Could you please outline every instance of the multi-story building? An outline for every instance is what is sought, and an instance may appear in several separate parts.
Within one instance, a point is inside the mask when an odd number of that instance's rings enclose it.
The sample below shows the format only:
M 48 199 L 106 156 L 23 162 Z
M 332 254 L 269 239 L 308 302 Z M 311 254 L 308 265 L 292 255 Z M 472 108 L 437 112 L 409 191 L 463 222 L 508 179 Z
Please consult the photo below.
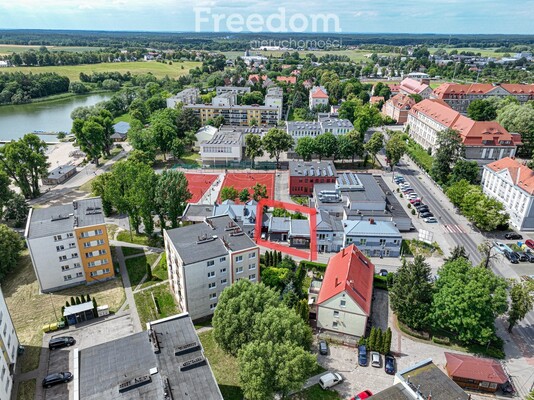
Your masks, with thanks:
M 329 259 L 323 281 L 314 281 L 309 291 L 310 319 L 315 319 L 318 329 L 330 331 L 351 336 L 363 337 L 366 333 L 368 319 L 371 313 L 373 286 L 374 266 L 359 250 L 355 245 L 350 245 Z
M 329 98 L 327 90 L 321 86 L 315 86 L 310 89 L 309 96 L 309 105 L 310 111 L 319 106 L 327 106 L 329 103 Z
M 495 162 L 485 165 L 483 169 L 482 180 L 482 187 L 485 194 L 503 203 L 506 211 L 510 216 L 510 222 L 517 230 L 534 230 L 534 171 L 513 158 L 504 158 Z
M 239 130 L 221 130 L 213 136 L 213 138 L 200 144 L 200 154 L 203 164 L 208 165 L 228 165 L 229 162 L 241 162 L 243 155 L 243 133 Z
M 209 317 L 214 313 L 219 296 L 223 289 L 241 278 L 256 282 L 260 280 L 259 261 L 259 248 L 247 235 L 236 222 L 227 215 L 206 218 L 202 223 L 165 231 L 164 237 L 170 287 L 181 309 L 189 313 L 194 321 Z
M 385 221 L 377 221 L 372 219 L 368 220 L 342 220 L 344 232 L 344 241 L 345 247 L 355 243 L 361 251 L 368 256 L 377 257 L 396 257 L 400 256 L 400 252 L 402 240 L 402 236 L 393 222 Z
M 417 103 L 414 99 L 408 95 L 399 93 L 388 100 L 384 104 L 381 113 L 395 120 L 399 124 L 403 124 L 407 122 L 408 116 L 410 109 Z
M 434 90 L 431 97 L 442 100 L 448 104 L 453 109 L 463 114 L 467 113 L 467 109 L 472 101 L 486 99 L 492 97 L 503 97 L 514 96 L 521 104 L 534 99 L 534 84 L 484 84 L 482 83 L 468 84 L 444 83 Z
M 300 196 L 298 195 L 311 196 L 313 193 L 314 184 L 325 183 L 336 183 L 337 173 L 334 163 L 329 161 L 315 162 L 305 162 L 289 161 L 289 168 L 290 173 L 289 184 L 289 193 L 293 196 Z
M 234 93 L 240 95 L 247 93 L 250 93 L 250 87 L 246 86 L 242 87 L 236 86 L 217 86 L 216 89 L 216 94 L 219 95 L 230 92 L 230 93 Z
M 197 103 L 200 97 L 200 92 L 198 88 L 189 88 L 183 90 L 177 94 L 167 99 L 167 108 L 175 108 L 177 104 L 181 103 L 185 105 L 193 104 Z
M 25 232 L 25 237 L 34 269 L 42 292 L 50 292 L 85 283 L 90 284 L 113 278 L 114 272 L 106 227 L 102 210 L 102 203 L 100 198 L 91 198 L 75 201 L 69 204 L 44 208 L 30 209 Z
M 314 137 L 328 132 L 336 136 L 347 134 L 354 129 L 353 124 L 347 119 L 341 119 L 327 114 L 324 116 L 319 116 L 318 121 L 286 121 L 286 130 L 288 134 L 292 136 L 295 142 L 302 137 Z
M 224 92 L 226 93 L 219 94 L 212 99 L 212 105 L 219 107 L 229 107 L 233 106 L 237 104 L 237 94 L 233 92 Z
M 432 89 L 429 85 L 429 79 L 419 79 L 419 80 L 411 78 L 406 78 L 400 83 L 399 90 L 401 94 L 410 95 L 420 95 L 424 100 L 430 97 L 432 93 Z
M 521 135 L 510 133 L 495 121 L 474 121 L 454 110 L 441 100 L 431 99 L 426 99 L 412 107 L 409 113 L 407 122 L 410 136 L 424 148 L 434 152 L 437 147 L 437 134 L 449 128 L 458 132 L 464 145 L 465 153 L 463 157 L 467 160 L 475 160 L 481 165 L 506 157 L 513 157 L 516 152 L 517 146 L 521 144 Z
M 279 87 L 271 87 L 267 89 L 267 93 L 265 97 L 264 102 L 266 107 L 277 108 L 278 110 L 278 117 L 280 121 L 282 119 L 283 103 L 283 89 Z
M 0 289 L 0 347 L 1 351 L 0 358 L 0 399 L 10 399 L 13 386 L 13 380 L 16 367 L 19 345 L 19 341 L 2 291 Z
M 278 107 L 272 107 L 261 105 L 248 105 L 220 106 L 212 105 L 195 104 L 184 106 L 184 109 L 190 109 L 200 118 L 201 124 L 206 124 L 208 120 L 213 119 L 218 116 L 222 116 L 226 124 L 233 125 L 239 125 L 244 126 L 251 125 L 254 121 L 256 124 L 276 126 L 280 120 L 280 111 Z

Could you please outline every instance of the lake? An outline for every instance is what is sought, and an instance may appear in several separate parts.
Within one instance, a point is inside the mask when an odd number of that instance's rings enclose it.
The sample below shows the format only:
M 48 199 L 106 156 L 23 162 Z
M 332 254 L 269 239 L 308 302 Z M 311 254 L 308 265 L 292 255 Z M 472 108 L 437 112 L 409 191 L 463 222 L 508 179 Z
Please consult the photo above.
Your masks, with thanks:
M 31 133 L 35 131 L 52 132 L 70 132 L 72 125 L 72 121 L 70 117 L 71 112 L 76 108 L 82 106 L 90 106 L 102 101 L 110 99 L 112 94 L 108 93 L 103 93 L 99 94 L 81 95 L 53 101 L 49 101 L 17 105 L 12 105 L 0 106 L 0 140 L 3 141 L 20 138 L 27 133 Z M 42 135 L 43 140 L 53 142 L 57 140 L 55 136 L 51 135 Z

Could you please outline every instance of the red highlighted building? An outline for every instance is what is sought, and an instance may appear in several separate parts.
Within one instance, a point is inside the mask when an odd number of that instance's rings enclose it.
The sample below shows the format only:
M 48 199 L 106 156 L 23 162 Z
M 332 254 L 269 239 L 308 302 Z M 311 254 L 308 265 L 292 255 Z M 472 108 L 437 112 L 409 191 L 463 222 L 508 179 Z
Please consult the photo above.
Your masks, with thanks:
M 289 184 L 289 193 L 293 196 L 312 196 L 314 185 L 318 183 L 335 183 L 337 178 L 337 172 L 332 161 L 313 162 L 295 161 L 290 161 L 289 164 L 290 175 Z

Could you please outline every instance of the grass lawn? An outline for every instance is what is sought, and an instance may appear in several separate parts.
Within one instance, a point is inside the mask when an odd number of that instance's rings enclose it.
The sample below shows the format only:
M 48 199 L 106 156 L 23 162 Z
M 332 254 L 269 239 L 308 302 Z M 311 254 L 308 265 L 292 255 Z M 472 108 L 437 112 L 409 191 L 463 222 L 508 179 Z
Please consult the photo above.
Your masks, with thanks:
M 341 400 L 342 398 L 339 393 L 334 390 L 324 390 L 317 384 L 305 390 L 290 397 L 291 399 L 296 400 Z
M 109 305 L 111 311 L 115 313 L 124 301 L 125 296 L 121 279 L 115 279 L 89 286 L 82 285 L 49 294 L 41 294 L 31 262 L 28 251 L 24 251 L 16 270 L 5 277 L 2 283 L 2 289 L 21 344 L 26 348 L 24 355 L 19 358 L 22 366 L 22 373 L 35 369 L 38 365 L 42 342 L 43 333 L 41 329 L 43 325 L 56 321 L 56 315 L 60 315 L 61 307 L 65 305 L 66 300 L 70 302 L 70 297 L 89 294 L 96 299 L 99 305 Z
M 36 73 L 54 72 L 67 77 L 72 81 L 79 81 L 79 76 L 81 72 L 88 74 L 95 72 L 104 72 L 115 71 L 123 74 L 129 72 L 132 74 L 141 74 L 152 73 L 155 77 L 160 78 L 167 76 L 174 79 L 184 75 L 188 74 L 189 70 L 202 64 L 199 62 L 192 62 L 188 61 L 180 62 L 175 62 L 171 65 L 157 62 L 151 62 L 140 61 L 136 62 L 105 63 L 84 65 L 66 66 L 21 67 L 16 67 L 10 68 L 10 72 Z
M 168 285 L 164 284 L 139 292 L 133 294 L 142 326 L 144 330 L 147 322 L 174 315 L 180 312 L 179 308 L 176 304 L 173 296 Z M 152 298 L 152 294 L 159 305 L 159 312 L 157 311 Z
M 18 390 L 17 400 L 33 400 L 35 399 L 36 389 L 36 382 L 35 378 L 30 380 L 24 381 L 19 383 Z
M 122 250 L 123 254 L 125 257 L 133 255 L 140 254 L 144 253 L 144 250 L 142 248 L 128 247 L 124 247 L 123 245 Z
M 351 59 L 350 60 L 355 62 L 370 61 L 370 58 L 366 57 L 371 55 L 374 51 L 368 50 L 338 50 L 333 49 L 329 50 L 321 50 L 311 51 L 309 50 L 299 51 L 300 56 L 304 57 L 308 54 L 312 54 L 318 57 L 326 55 L 347 56 Z M 285 51 L 281 50 L 273 50 L 271 51 L 254 51 L 255 55 L 257 53 L 263 55 L 267 57 L 271 56 L 275 57 L 281 57 Z M 228 52 L 222 52 L 227 58 L 234 59 L 238 56 L 242 56 L 244 52 L 230 51 Z M 387 56 L 394 55 L 393 53 L 376 53 L 380 56 Z
M 116 233 L 119 229 L 119 226 L 118 226 L 114 224 L 107 224 L 106 226 L 108 234 L 109 240 L 113 240 Z
M 131 123 L 131 117 L 129 113 L 125 113 L 127 114 L 124 114 L 115 118 L 114 121 L 114 123 L 123 122 Z
M 167 264 L 166 259 L 166 255 L 167 254 L 163 253 L 159 263 L 158 264 L 153 270 L 152 272 L 154 280 L 164 281 L 164 280 L 168 279 Z
M 199 334 L 199 337 L 203 346 L 205 355 L 209 362 L 220 389 L 225 400 L 237 400 L 243 399 L 243 394 L 239 385 L 239 368 L 237 358 L 225 353 L 216 343 L 213 337 L 213 330 Z
M 140 234 L 136 234 L 133 230 L 130 235 L 130 231 L 122 231 L 118 233 L 117 238 L 116 240 L 131 243 L 147 246 L 149 246 L 149 239 L 146 235 Z
M 148 262 L 151 266 L 153 262 L 154 263 L 158 256 L 157 254 L 145 254 L 138 257 L 132 258 L 125 260 L 128 273 L 132 287 L 136 287 L 144 276 L 146 272 L 146 265 Z
M 88 193 L 92 193 L 92 183 L 93 181 L 96 177 L 89 180 L 80 186 L 79 186 L 78 190 L 84 192 Z

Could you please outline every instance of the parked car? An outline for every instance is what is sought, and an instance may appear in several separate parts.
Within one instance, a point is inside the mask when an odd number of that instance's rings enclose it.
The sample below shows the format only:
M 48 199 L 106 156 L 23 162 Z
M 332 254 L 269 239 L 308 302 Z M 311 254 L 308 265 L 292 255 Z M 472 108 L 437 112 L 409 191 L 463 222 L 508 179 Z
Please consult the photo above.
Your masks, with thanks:
M 363 400 L 368 398 L 372 396 L 373 394 L 370 390 L 366 390 L 359 393 L 359 394 L 351 398 L 351 400 Z
M 384 364 L 384 369 L 387 374 L 394 375 L 395 373 L 395 359 L 394 357 L 390 355 L 386 355 L 385 357 Z
M 514 252 L 510 252 L 510 251 L 505 249 L 503 252 L 505 256 L 511 263 L 515 264 L 519 263 L 519 261 L 518 257 L 514 255 Z
M 527 257 L 526 253 L 522 252 L 515 252 L 513 253 L 517 254 L 519 261 L 524 262 L 529 261 L 528 257 Z
M 58 337 L 52 338 L 49 342 L 49 350 L 67 347 L 74 345 L 76 342 L 74 338 L 70 336 L 60 336 L 62 337 Z
M 342 382 L 343 378 L 338 373 L 334 373 L 330 372 L 320 377 L 319 382 L 320 387 L 325 390 L 334 386 Z
M 420 199 L 416 199 L 418 200 L 413 201 L 412 205 L 417 208 L 417 207 L 421 205 Z
M 436 223 L 438 222 L 436 218 L 434 217 L 426 217 L 428 218 L 423 218 L 424 222 L 429 223 Z
M 532 262 L 530 263 L 534 262 L 534 253 L 530 252 L 531 251 L 528 251 L 524 252 L 524 253 L 527 259 L 527 261 Z
M 534 240 L 531 239 L 527 239 L 525 242 L 525 243 L 530 249 L 534 249 Z
M 382 367 L 381 366 L 381 357 L 379 353 L 375 351 L 374 351 L 372 352 L 371 353 L 371 366 L 378 368 Z
M 368 361 L 367 356 L 367 350 L 365 345 L 360 345 L 358 348 L 358 364 L 361 366 L 367 366 Z
M 507 246 L 500 242 L 496 241 L 492 244 L 494 244 L 494 248 L 496 248 L 499 252 L 503 253 L 503 252 L 508 250 L 507 247 Z
M 505 234 L 505 238 L 509 240 L 519 240 L 523 239 L 522 235 L 519 234 L 515 232 L 513 232 Z
M 55 385 L 68 382 L 73 379 L 73 374 L 69 372 L 60 372 L 58 373 L 49 374 L 44 378 L 42 383 L 43 387 L 48 388 L 54 385 Z
M 424 211 L 426 212 L 421 212 L 420 215 L 422 218 L 427 218 L 435 216 L 430 212 L 428 211 Z
M 418 198 L 419 196 L 417 193 L 413 192 L 407 197 L 412 198 Z
M 426 205 L 423 204 L 418 207 L 416 207 L 418 211 L 418 212 L 422 213 L 420 212 L 427 212 L 429 211 L 429 207 Z
M 387 276 L 389 272 L 385 269 L 380 269 L 379 273 L 378 274 L 378 275 L 383 276 Z
M 326 341 L 322 340 L 319 343 L 319 353 L 322 355 L 328 355 L 328 345 Z

